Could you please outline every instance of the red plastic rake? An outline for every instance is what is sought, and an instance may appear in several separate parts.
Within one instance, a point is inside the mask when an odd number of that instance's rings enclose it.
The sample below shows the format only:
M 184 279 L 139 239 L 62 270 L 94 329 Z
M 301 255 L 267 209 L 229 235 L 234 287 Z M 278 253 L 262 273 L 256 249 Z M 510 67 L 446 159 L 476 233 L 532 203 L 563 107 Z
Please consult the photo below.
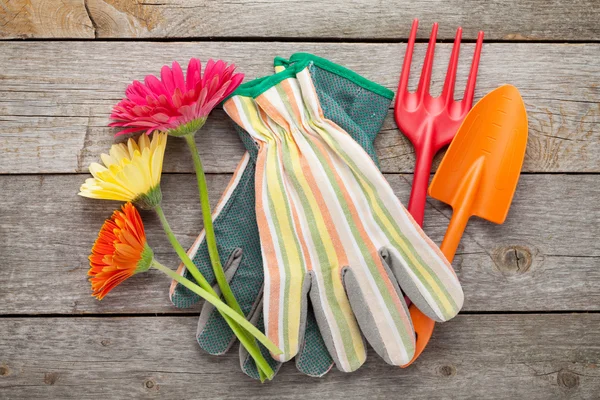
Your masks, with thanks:
M 434 22 L 417 90 L 415 93 L 409 93 L 407 89 L 412 58 L 418 26 L 418 18 L 413 21 L 405 56 L 395 103 L 395 120 L 400 130 L 413 144 L 416 154 L 416 162 L 412 187 L 408 209 L 418 224 L 422 225 L 427 190 L 433 157 L 443 147 L 449 144 L 452 140 L 464 118 L 472 106 L 484 33 L 479 32 L 470 72 L 465 91 L 464 98 L 460 101 L 454 101 L 454 91 L 462 30 L 460 26 L 457 30 L 444 85 L 441 95 L 436 98 L 432 98 L 429 92 L 438 24 Z

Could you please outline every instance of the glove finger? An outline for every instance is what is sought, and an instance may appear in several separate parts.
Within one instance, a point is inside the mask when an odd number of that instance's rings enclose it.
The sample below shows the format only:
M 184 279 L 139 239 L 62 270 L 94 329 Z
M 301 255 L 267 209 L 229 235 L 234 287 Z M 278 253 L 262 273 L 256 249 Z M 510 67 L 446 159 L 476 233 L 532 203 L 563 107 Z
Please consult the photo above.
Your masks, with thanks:
M 345 372 L 352 372 L 359 368 L 366 360 L 366 347 L 350 305 L 349 300 L 346 296 L 341 279 L 326 284 L 323 278 L 329 278 L 333 275 L 327 271 L 323 274 L 319 271 L 312 271 L 313 279 L 313 286 L 310 292 L 310 296 L 316 321 L 326 347 L 339 370 Z
M 454 317 L 462 307 L 464 300 L 464 295 L 459 282 L 451 266 L 445 266 L 433 263 L 429 263 L 426 259 L 419 263 L 407 263 L 407 257 L 398 247 L 390 246 L 382 254 L 385 258 L 388 265 L 393 272 L 402 289 L 419 310 L 432 319 L 439 322 L 444 322 Z M 412 253 L 411 257 L 419 257 L 418 253 Z M 421 255 L 421 259 L 428 257 Z
M 245 231 L 257 231 L 256 225 L 244 220 L 244 217 L 254 219 L 254 188 L 253 181 L 255 164 L 250 160 L 250 154 L 246 152 L 239 163 L 229 184 L 214 210 L 211 217 L 213 221 L 216 236 L 221 239 L 218 242 L 222 263 L 227 264 L 221 256 L 238 247 L 244 248 L 248 252 L 252 244 L 252 232 L 244 236 Z M 205 233 L 203 229 L 188 252 L 188 255 L 200 272 L 209 283 L 214 284 L 215 279 L 205 237 Z M 172 302 L 177 308 L 187 308 L 197 303 L 200 297 L 173 279 L 170 288 L 169 295 Z M 177 273 L 192 281 L 196 281 L 182 263 L 177 269 Z
M 363 214 L 368 216 L 364 222 L 374 222 L 373 235 L 378 236 L 375 240 L 379 248 L 388 246 L 396 251 L 398 259 L 402 261 L 394 272 L 398 272 L 397 278 L 404 288 L 405 283 L 410 291 L 418 295 L 415 299 L 433 310 L 437 319 L 444 321 L 454 317 L 462 307 L 463 295 L 459 283 L 449 264 L 439 249 L 422 231 L 402 206 L 392 189 L 359 144 L 348 139 L 347 133 L 321 119 L 318 125 L 320 137 L 336 155 L 332 160 L 339 160 L 343 168 L 338 168 L 339 173 L 348 186 L 356 189 L 352 202 L 359 202 L 363 204 L 360 208 Z M 304 74 L 297 74 L 303 90 L 310 94 L 310 81 Z M 317 120 L 320 116 L 318 103 L 313 101 L 305 104 L 313 106 L 307 108 Z
M 255 273 L 249 265 L 251 256 L 246 255 L 241 249 L 237 249 L 232 252 L 224 267 L 226 276 L 229 282 L 233 292 L 242 310 L 246 316 L 252 315 L 253 310 L 256 309 L 262 287 L 262 273 Z M 210 354 L 219 355 L 226 353 L 236 340 L 236 336 L 220 313 L 212 304 L 204 302 L 199 318 L 196 336 L 198 342 L 201 348 Z
M 298 353 L 295 359 L 296 366 L 299 371 L 304 374 L 313 377 L 322 377 L 330 371 L 334 364 L 334 362 L 327 348 L 319 330 L 312 306 L 309 304 L 307 310 L 306 324 L 304 337 Z
M 178 308 L 189 308 L 193 306 L 199 302 L 200 298 L 197 294 L 193 292 L 176 281 L 172 281 L 170 289 L 169 294 L 170 299 L 174 306 Z M 194 278 L 188 270 L 184 268 L 183 264 L 181 264 L 176 272 L 181 275 L 185 278 L 193 282 L 195 282 Z
M 250 377 L 256 380 L 261 379 L 254 359 L 250 356 L 245 347 L 240 345 L 239 349 L 240 365 L 243 372 Z M 247 319 L 260 330 L 264 333 L 263 304 L 262 297 L 261 299 L 251 316 Z M 261 353 L 276 375 L 282 364 L 271 357 L 269 352 L 262 344 L 258 343 Z
M 226 280 L 230 284 L 238 269 L 241 264 L 243 257 L 243 251 L 240 247 L 232 251 L 226 263 L 222 266 Z M 216 294 L 220 296 L 221 294 L 221 290 L 217 282 L 214 282 L 212 287 Z M 210 303 L 206 302 L 202 308 L 215 308 Z
M 264 293 L 265 299 L 264 313 L 265 335 L 282 350 L 283 354 L 273 357 L 280 362 L 287 362 L 298 354 L 299 346 L 303 338 L 306 319 L 307 295 L 311 285 L 310 275 L 298 272 L 285 277 L 286 282 L 266 280 Z M 297 286 L 301 290 L 291 290 Z
M 303 338 L 298 353 L 295 358 L 296 367 L 303 374 L 313 377 L 322 377 L 330 371 L 334 364 L 319 330 L 312 308 L 309 303 L 307 307 L 306 321 Z M 240 362 L 243 372 L 258 381 L 259 375 L 255 362 L 244 347 L 240 345 Z M 264 326 L 262 300 L 249 320 L 262 331 L 264 332 Z M 259 345 L 261 352 L 271 367 L 277 373 L 282 364 L 274 360 L 269 354 L 268 350 L 260 344 Z
M 366 339 L 378 354 L 388 363 L 392 365 L 403 365 L 412 359 L 415 351 L 415 341 L 414 330 L 404 298 L 392 273 L 381 259 L 376 268 L 384 271 L 380 275 L 367 276 L 370 272 L 357 268 L 346 268 L 343 273 L 344 285 L 354 313 L 362 332 Z

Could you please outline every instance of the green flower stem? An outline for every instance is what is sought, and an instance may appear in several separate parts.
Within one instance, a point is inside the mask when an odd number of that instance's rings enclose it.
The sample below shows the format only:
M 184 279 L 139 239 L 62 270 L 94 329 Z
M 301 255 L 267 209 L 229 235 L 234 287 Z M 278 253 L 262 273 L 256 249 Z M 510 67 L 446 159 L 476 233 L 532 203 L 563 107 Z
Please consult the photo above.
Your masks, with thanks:
M 178 274 L 169 269 L 168 275 L 189 289 L 202 296 L 192 288 L 200 289 L 218 299 L 218 295 L 197 268 L 176 238 L 165 216 L 161 205 L 156 205 L 155 210 L 160 220 L 164 230 L 172 246 L 188 270 L 200 286 L 200 288 Z M 250 330 L 243 331 L 236 322 L 237 318 L 233 318 L 224 313 L 215 305 L 240 341 L 255 361 L 260 371 L 261 369 L 269 380 L 274 376 L 274 372 L 262 355 L 255 340 L 247 335 Z M 255 328 L 262 337 L 252 334 L 274 354 L 281 354 L 281 351 L 263 334 Z M 250 325 L 254 326 L 245 319 L 243 315 L 238 313 L 238 317 Z M 187 287 L 190 283 L 193 288 Z
M 244 315 L 242 310 L 234 295 L 226 278 L 219 256 L 214 230 L 206 180 L 202 163 L 197 148 L 195 141 L 195 132 L 184 136 L 191 153 L 196 174 L 203 219 L 206 243 L 214 275 L 226 303 L 241 315 Z M 258 371 L 262 382 L 265 377 L 263 372 L 259 367 Z
M 178 241 L 167 220 L 161 205 L 159 203 L 154 209 L 158 216 L 165 232 L 172 246 L 181 260 L 190 272 L 201 288 L 215 295 L 216 294 L 210 285 L 191 260 L 184 249 Z
M 194 134 L 184 136 L 190 150 L 192 157 L 196 174 L 204 225 L 205 237 L 213 271 L 219 287 L 227 304 L 242 315 L 244 315 L 228 283 L 221 264 L 216 242 L 216 239 L 214 231 L 205 175 L 199 154 L 196 146 Z
M 281 352 L 278 348 L 259 330 L 242 316 L 241 316 L 223 302 L 216 296 L 203 289 L 186 278 L 178 274 L 167 267 L 161 264 L 157 260 L 152 260 L 152 267 L 161 271 L 210 303 L 223 314 L 228 317 L 236 323 L 234 325 L 238 328 L 242 328 L 252 335 L 270 350 L 276 352 Z M 266 368 L 270 369 L 267 363 Z

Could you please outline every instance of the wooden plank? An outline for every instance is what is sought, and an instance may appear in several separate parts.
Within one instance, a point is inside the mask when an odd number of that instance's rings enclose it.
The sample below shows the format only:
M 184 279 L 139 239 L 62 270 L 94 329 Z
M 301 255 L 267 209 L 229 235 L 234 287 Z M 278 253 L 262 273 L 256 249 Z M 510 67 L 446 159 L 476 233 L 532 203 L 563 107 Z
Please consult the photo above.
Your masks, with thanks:
M 334 370 L 320 380 L 301 375 L 290 362 L 285 365 L 273 382 L 262 385 L 240 373 L 236 351 L 220 358 L 202 353 L 195 342 L 196 317 L 184 317 L 3 319 L 0 329 L 0 389 L 3 398 L 16 400 L 37 398 L 86 399 L 106 398 L 115 399 L 147 398 L 178 399 L 206 398 L 215 399 L 315 399 L 379 399 L 403 397 L 413 399 L 443 399 L 454 398 L 485 399 L 525 398 L 534 400 L 559 399 L 597 399 L 600 387 L 600 314 L 551 315 L 462 315 L 437 327 L 428 348 L 412 367 L 401 369 L 387 365 L 371 350 L 363 367 L 350 375 Z
M 0 153 L 0 173 L 52 173 L 87 172 L 87 166 L 108 149 L 115 131 L 106 127 L 111 107 L 122 97 L 127 83 L 159 71 L 162 65 L 175 59 L 183 61 L 195 55 L 205 60 L 210 57 L 236 61 L 249 79 L 271 73 L 273 56 L 305 51 L 325 56 L 395 90 L 405 46 L 397 44 L 315 43 L 192 43 L 44 42 L 30 43 L 0 42 Z M 595 83 L 600 73 L 600 45 L 514 44 L 490 44 L 484 46 L 476 94 L 478 98 L 499 85 L 509 82 L 520 88 L 528 108 L 530 124 L 530 139 L 524 170 L 534 172 L 600 172 L 600 87 Z M 223 111 L 216 111 L 197 140 L 208 172 L 232 172 L 243 153 L 243 147 Z M 414 160 L 412 146 L 398 131 L 390 113 L 377 143 L 383 170 L 391 173 L 412 171 Z M 440 93 L 451 45 L 441 44 L 438 48 L 431 93 Z M 192 166 L 187 154 L 181 157 L 167 156 L 165 172 L 192 172 Z M 466 81 L 473 44 L 463 45 L 463 56 L 458 75 L 457 92 L 461 94 Z M 416 86 L 426 45 L 417 45 L 411 85 Z M 185 152 L 182 141 L 171 140 L 169 154 Z M 27 63 L 22 62 L 22 54 L 27 54 Z
M 436 21 L 440 23 L 439 38 L 452 39 L 457 26 L 463 26 L 465 38 L 474 38 L 479 30 L 484 30 L 488 38 L 496 40 L 599 40 L 600 34 L 597 23 L 600 16 L 594 0 L 583 0 L 572 2 L 534 0 L 514 1 L 509 4 L 497 2 L 482 3 L 476 0 L 423 2 L 353 0 L 350 4 L 342 0 L 331 0 L 318 2 L 258 1 L 214 2 L 203 0 L 167 0 L 153 1 L 95 0 L 63 1 L 59 7 L 49 0 L 16 0 L 5 6 L 0 17 L 0 38 L 94 37 L 109 38 L 181 38 L 185 37 L 296 38 L 303 37 L 316 38 L 381 39 L 396 40 L 407 37 L 412 19 L 418 17 L 422 20 L 421 38 L 427 37 L 431 24 Z M 78 18 L 68 15 L 67 11 L 73 12 Z
M 95 35 L 95 27 L 86 9 L 85 0 L 62 0 L 58 2 L 54 0 L 11 0 L 0 3 L 0 39 L 49 38 L 82 38 L 93 39 Z
M 522 177 L 506 224 L 499 226 L 475 218 L 470 222 L 453 264 L 465 289 L 465 311 L 509 311 L 600 310 L 600 246 L 598 242 L 600 213 L 600 188 L 594 175 L 527 175 Z M 191 312 L 174 309 L 167 297 L 168 279 L 156 271 L 133 278 L 100 302 L 91 297 L 86 275 L 89 267 L 87 257 L 103 220 L 108 218 L 118 203 L 80 198 L 75 194 L 87 175 L 25 176 L 0 176 L 0 270 L 0 314 L 49 314 Z M 202 226 L 194 175 L 184 174 L 163 176 L 164 204 L 168 218 L 185 248 L 191 246 Z M 178 265 L 178 258 L 171 249 L 154 214 L 144 213 L 149 242 L 160 261 L 174 268 Z M 440 243 L 446 228 L 450 214 L 449 208 L 432 200 L 426 209 L 425 230 L 436 243 Z M 209 175 L 209 188 L 213 206 L 228 183 L 229 175 Z M 408 199 L 410 176 L 386 175 L 402 202 Z

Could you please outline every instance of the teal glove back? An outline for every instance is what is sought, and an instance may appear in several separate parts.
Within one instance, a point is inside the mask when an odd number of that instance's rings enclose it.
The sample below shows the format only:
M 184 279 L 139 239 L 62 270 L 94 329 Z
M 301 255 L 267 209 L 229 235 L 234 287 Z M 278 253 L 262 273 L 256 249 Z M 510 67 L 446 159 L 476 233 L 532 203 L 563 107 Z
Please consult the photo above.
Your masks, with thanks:
M 223 196 L 213 214 L 213 218 L 219 253 L 233 292 L 247 318 L 262 329 L 262 293 L 264 277 L 259 235 L 255 214 L 255 191 L 254 178 L 257 149 L 250 137 L 235 125 L 247 150 Z M 282 69 L 297 61 L 311 60 L 310 72 L 325 116 L 347 131 L 366 151 L 374 161 L 378 162 L 373 142 L 382 125 L 393 98 L 393 92 L 363 78 L 357 80 L 354 73 L 328 61 L 306 53 L 296 53 L 287 61 L 280 58 L 275 59 L 276 68 Z M 309 308 L 306 318 L 306 329 L 301 348 L 296 358 L 296 366 L 302 372 L 311 376 L 322 376 L 331 369 L 333 362 L 318 329 L 314 315 Z M 225 354 L 235 341 L 235 337 L 219 313 L 209 304 L 205 302 L 200 316 L 197 334 L 198 345 L 211 354 Z M 215 281 L 203 232 L 190 251 L 190 256 L 200 271 L 211 284 Z M 171 300 L 178 307 L 189 307 L 200 299 L 187 289 L 174 283 L 171 292 Z M 258 373 L 253 361 L 241 348 L 241 366 L 246 374 L 258 380 Z M 263 348 L 263 353 L 275 369 L 280 366 L 271 358 L 267 350 Z M 190 274 L 181 266 L 179 272 L 190 278 Z M 346 79 L 350 73 L 354 79 Z M 364 80 L 364 85 L 356 84 Z

